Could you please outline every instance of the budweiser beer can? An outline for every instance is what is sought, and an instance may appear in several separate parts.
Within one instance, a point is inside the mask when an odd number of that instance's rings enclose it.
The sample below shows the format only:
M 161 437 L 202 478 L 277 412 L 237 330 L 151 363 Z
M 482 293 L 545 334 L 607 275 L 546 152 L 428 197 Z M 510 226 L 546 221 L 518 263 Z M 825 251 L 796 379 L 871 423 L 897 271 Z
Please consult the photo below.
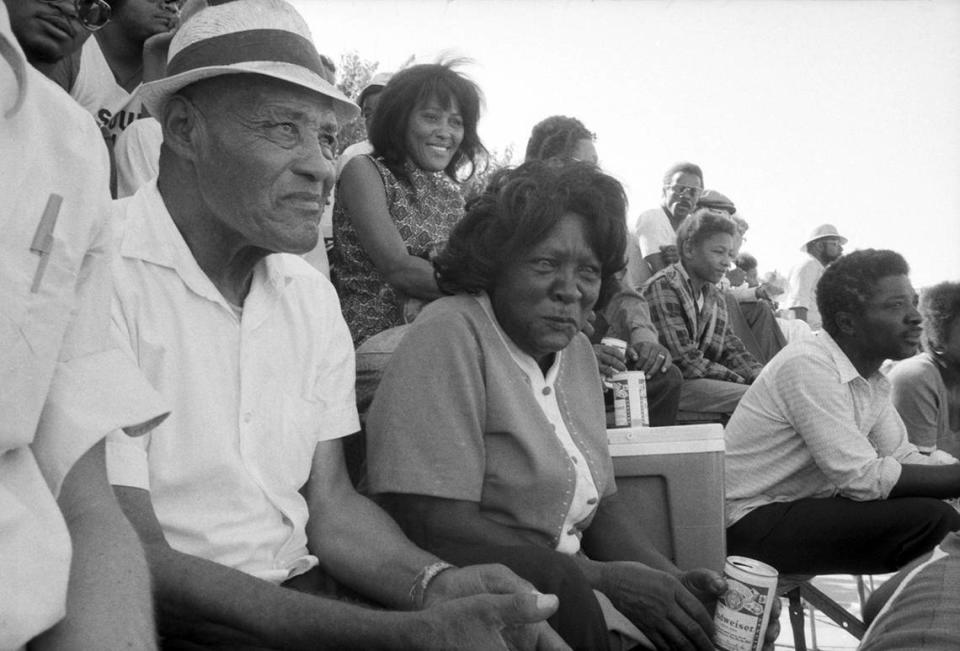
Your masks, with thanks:
M 612 387 L 614 411 L 614 427 L 628 427 L 649 426 L 649 421 L 645 377 L 642 371 L 626 371 L 612 376 L 609 380 Z
M 773 604 L 777 598 L 776 591 L 778 576 L 777 570 L 762 562 L 739 556 L 731 556 L 726 559 L 724 574 L 728 587 L 727 591 L 718 599 L 715 615 L 716 636 L 715 641 L 717 649 L 724 651 L 759 651 L 762 647 Z

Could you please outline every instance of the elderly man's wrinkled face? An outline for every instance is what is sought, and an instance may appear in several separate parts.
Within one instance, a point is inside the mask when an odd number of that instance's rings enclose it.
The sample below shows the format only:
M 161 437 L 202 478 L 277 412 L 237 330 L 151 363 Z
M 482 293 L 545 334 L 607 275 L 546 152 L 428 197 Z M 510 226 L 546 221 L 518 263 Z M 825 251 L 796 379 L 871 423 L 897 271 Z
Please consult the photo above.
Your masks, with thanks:
M 695 207 L 703 189 L 701 180 L 693 174 L 678 172 L 671 178 L 671 182 L 663 188 L 663 205 L 678 222 L 687 216 Z
M 54 63 L 79 49 L 83 42 L 90 34 L 79 21 L 73 0 L 4 0 L 8 10 L 12 30 L 30 62 L 34 64 L 47 64 Z
M 496 317 L 504 331 L 520 349 L 541 362 L 547 355 L 564 349 L 583 327 L 599 295 L 601 283 L 601 262 L 588 243 L 584 218 L 574 213 L 566 213 L 543 240 L 502 270 L 491 299 Z
M 320 220 L 326 198 L 334 183 L 337 123 L 331 100 L 301 87 L 265 77 L 250 75 L 241 80 L 235 76 L 210 88 L 193 103 L 203 115 L 195 164 L 199 190 L 207 210 L 245 243 L 270 251 L 302 253 L 311 250 L 318 241 Z

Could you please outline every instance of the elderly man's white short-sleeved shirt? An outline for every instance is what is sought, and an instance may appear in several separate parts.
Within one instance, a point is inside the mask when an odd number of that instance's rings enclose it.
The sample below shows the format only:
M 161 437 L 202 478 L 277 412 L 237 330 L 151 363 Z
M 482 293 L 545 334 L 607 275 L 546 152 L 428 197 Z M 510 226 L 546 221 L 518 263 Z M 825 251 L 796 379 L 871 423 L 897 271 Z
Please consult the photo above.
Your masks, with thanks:
M 317 443 L 359 431 L 354 392 L 354 351 L 335 291 L 329 281 L 296 255 L 271 254 L 258 264 L 241 312 L 227 303 L 198 265 L 171 218 L 154 180 L 131 197 L 114 204 L 124 232 L 115 277 L 114 325 L 149 380 L 174 407 L 170 418 L 148 436 L 136 440 L 112 436 L 108 441 L 108 467 L 111 483 L 148 489 L 168 543 L 180 551 L 212 560 L 270 581 L 280 582 L 317 564 L 306 548 L 307 505 L 299 490 L 306 483 Z
M 149 421 L 164 411 L 158 396 L 109 338 L 110 298 L 109 257 L 113 249 L 109 226 L 110 209 L 108 160 L 101 136 L 89 116 L 60 89 L 29 65 L 11 30 L 6 8 L 0 3 L 0 234 L 0 467 L 0 648 L 17 648 L 58 621 L 64 615 L 71 550 L 70 540 L 55 498 L 67 473 L 80 457 L 111 430 Z

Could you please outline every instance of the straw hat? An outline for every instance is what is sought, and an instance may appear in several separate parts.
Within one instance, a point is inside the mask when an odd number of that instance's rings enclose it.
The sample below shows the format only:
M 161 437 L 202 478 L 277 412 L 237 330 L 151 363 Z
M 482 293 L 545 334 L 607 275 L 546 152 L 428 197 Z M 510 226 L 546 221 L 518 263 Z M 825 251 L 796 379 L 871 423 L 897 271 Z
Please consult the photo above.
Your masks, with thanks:
M 835 238 L 839 240 L 841 245 L 847 244 L 847 239 L 839 234 L 835 226 L 828 224 L 823 224 L 813 229 L 808 238 L 801 247 L 801 251 L 806 251 L 807 245 L 817 240 L 825 238 Z
M 169 50 L 166 77 L 143 85 L 136 91 L 152 115 L 160 117 L 165 102 L 177 91 L 193 83 L 216 76 L 245 73 L 263 75 L 297 85 L 330 98 L 339 121 L 344 124 L 358 116 L 359 108 L 323 77 L 323 66 L 306 23 L 291 5 L 282 0 L 234 0 L 222 3 L 207 0 L 206 4 L 186 19 L 172 40 Z

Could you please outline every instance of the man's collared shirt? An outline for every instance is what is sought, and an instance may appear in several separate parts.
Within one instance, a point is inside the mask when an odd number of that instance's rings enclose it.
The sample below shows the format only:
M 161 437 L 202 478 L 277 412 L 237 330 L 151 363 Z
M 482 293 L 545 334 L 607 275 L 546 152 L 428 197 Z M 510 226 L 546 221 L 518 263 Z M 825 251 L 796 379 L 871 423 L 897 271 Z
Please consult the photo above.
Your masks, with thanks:
M 658 332 L 662 344 L 670 350 L 674 362 L 681 371 L 685 379 L 707 378 L 738 383 L 749 383 L 759 372 L 761 365 L 745 348 L 741 341 L 730 329 L 725 301 L 716 286 L 706 285 L 700 299 L 703 304 L 698 304 L 691 280 L 680 262 L 668 266 L 652 277 L 644 289 L 644 295 L 650 310 L 651 319 Z
M 149 436 L 134 440 L 111 437 L 107 452 L 111 483 L 147 489 L 168 542 L 179 551 L 206 558 L 277 583 L 316 566 L 318 560 L 308 552 L 305 526 L 310 513 L 300 490 L 307 481 L 318 442 L 337 438 L 359 430 L 354 394 L 354 354 L 350 337 L 331 283 L 296 255 L 271 254 L 258 264 L 239 316 L 200 268 L 172 220 L 154 181 L 130 198 L 116 203 L 117 218 L 125 227 L 115 278 L 114 327 L 148 378 L 174 406 L 172 417 Z
M 55 499 L 68 472 L 82 455 L 114 428 L 142 424 L 164 413 L 162 402 L 135 367 L 117 349 L 109 336 L 110 285 L 108 260 L 114 251 L 110 229 L 109 169 L 106 151 L 94 123 L 62 90 L 30 66 L 12 32 L 5 6 L 0 5 L 0 141 L 4 149 L 0 161 L 0 339 L 0 618 L 0 648 L 17 648 L 57 622 L 64 615 L 71 551 L 70 538 Z
M 909 443 L 905 427 L 890 400 L 890 383 L 879 371 L 864 379 L 829 334 L 822 330 L 813 337 L 789 345 L 770 361 L 742 398 L 725 431 L 727 527 L 757 507 L 772 503 L 839 496 L 859 501 L 885 499 L 900 477 L 901 463 L 928 464 L 932 462 Z

